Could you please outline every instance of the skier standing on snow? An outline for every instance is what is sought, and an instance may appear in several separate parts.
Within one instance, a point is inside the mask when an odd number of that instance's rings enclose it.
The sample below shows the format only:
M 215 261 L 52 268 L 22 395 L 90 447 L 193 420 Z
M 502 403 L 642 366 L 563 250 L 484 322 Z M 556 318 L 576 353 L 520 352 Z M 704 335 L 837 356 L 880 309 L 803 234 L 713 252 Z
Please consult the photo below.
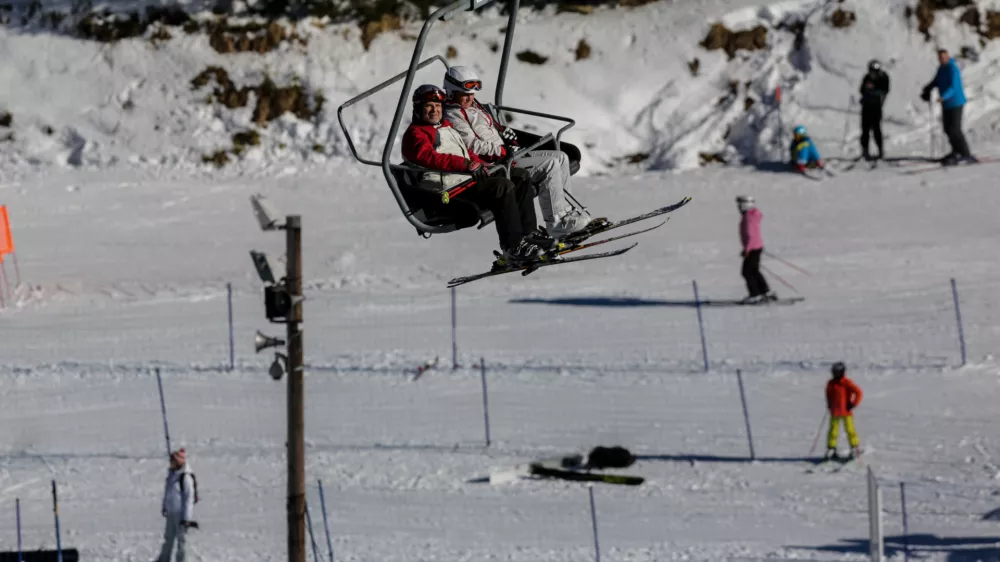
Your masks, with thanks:
M 444 89 L 449 94 L 445 107 L 445 117 L 462 138 L 468 149 L 487 162 L 497 162 L 507 157 L 516 148 L 517 138 L 514 131 L 498 124 L 487 110 L 475 99 L 476 93 L 482 89 L 482 82 L 472 69 L 462 66 L 450 67 L 444 77 Z M 512 177 L 515 169 L 525 172 L 529 180 L 537 189 L 543 218 L 549 235 L 556 241 L 586 229 L 594 220 L 585 210 L 574 208 L 566 199 L 565 191 L 571 175 L 568 156 L 563 151 L 545 150 L 533 150 L 528 153 L 519 155 L 512 163 Z
M 873 134 L 878 153 L 876 159 L 883 159 L 883 136 L 881 131 L 882 109 L 890 89 L 890 82 L 888 74 L 883 70 L 880 63 L 876 60 L 870 60 L 868 67 L 868 72 L 864 77 L 860 86 L 861 102 L 861 141 L 863 158 L 870 161 L 869 142 L 870 134 Z
M 805 173 L 806 169 L 815 167 L 824 168 L 824 164 L 821 156 L 818 150 L 808 134 L 805 125 L 797 125 L 793 131 L 793 138 L 790 148 L 791 163 L 799 173 Z
M 423 174 L 422 185 L 438 191 L 447 189 L 468 180 L 468 176 L 448 172 L 471 172 L 476 184 L 460 195 L 467 200 L 487 208 L 492 212 L 503 255 L 493 263 L 497 267 L 540 259 L 545 251 L 527 237 L 537 228 L 533 198 L 529 187 L 515 184 L 505 177 L 490 177 L 487 169 L 488 165 L 466 146 L 460 135 L 443 116 L 442 105 L 446 97 L 445 92 L 435 85 L 421 85 L 413 94 L 413 120 L 404 133 L 402 141 L 402 155 L 407 162 L 432 170 Z
M 770 291 L 767 281 L 760 272 L 760 261 L 764 246 L 761 234 L 762 213 L 755 205 L 754 197 L 744 195 L 736 198 L 737 205 L 742 217 L 740 224 L 740 235 L 743 248 L 740 255 L 743 257 L 742 272 L 749 294 L 742 302 L 746 304 L 755 304 L 777 299 L 776 295 Z
M 964 106 L 966 102 L 960 71 L 954 59 L 950 57 L 947 50 L 941 48 L 938 52 L 939 67 L 933 80 L 924 87 L 921 96 L 923 100 L 929 102 L 932 90 L 937 87 L 942 108 L 942 125 L 952 150 L 941 161 L 942 165 L 952 165 L 962 162 L 977 162 L 976 158 L 972 156 L 967 142 L 962 130 L 962 115 Z
M 195 478 L 186 462 L 186 454 L 183 448 L 172 453 L 170 457 L 170 467 L 166 480 L 161 510 L 161 514 L 166 518 L 166 526 L 164 540 L 157 562 L 170 562 L 175 541 L 177 546 L 176 562 L 185 562 L 186 533 L 189 528 L 198 528 L 198 524 L 193 519 L 193 507 L 195 502 L 196 490 Z
M 855 430 L 852 412 L 860 404 L 863 394 L 861 390 L 855 383 L 845 376 L 846 369 L 843 362 L 836 362 L 831 369 L 832 378 L 826 385 L 826 396 L 830 417 L 830 421 L 825 459 L 832 460 L 838 460 L 837 448 L 839 427 L 842 423 L 846 430 L 851 450 L 848 460 L 855 458 L 860 455 L 859 439 Z

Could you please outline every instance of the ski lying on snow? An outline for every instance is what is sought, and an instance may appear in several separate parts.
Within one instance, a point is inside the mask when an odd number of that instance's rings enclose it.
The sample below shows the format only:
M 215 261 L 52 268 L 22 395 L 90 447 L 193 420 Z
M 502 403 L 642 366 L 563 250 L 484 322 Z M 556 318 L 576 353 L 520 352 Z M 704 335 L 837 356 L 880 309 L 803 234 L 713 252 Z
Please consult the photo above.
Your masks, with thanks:
M 566 258 L 553 259 L 548 261 L 540 261 L 478 274 L 464 277 L 460 277 L 450 280 L 447 286 L 450 288 L 481 279 L 498 275 L 521 271 L 522 275 L 526 275 L 540 268 L 551 266 L 590 260 L 612 257 L 622 255 L 635 247 L 638 243 L 634 243 L 627 247 L 616 250 L 606 252 Z
M 642 484 L 645 481 L 643 477 L 627 475 L 586 472 L 573 470 L 550 467 L 540 463 L 533 463 L 529 465 L 530 475 L 571 481 L 586 482 L 598 482 L 612 484 L 634 486 Z
M 903 175 L 913 175 L 940 170 L 952 169 L 983 164 L 1000 162 L 1000 156 L 996 157 L 987 157 L 979 158 L 977 162 L 965 162 L 953 165 L 936 164 L 932 166 L 924 167 L 913 169 L 908 169 L 898 172 Z

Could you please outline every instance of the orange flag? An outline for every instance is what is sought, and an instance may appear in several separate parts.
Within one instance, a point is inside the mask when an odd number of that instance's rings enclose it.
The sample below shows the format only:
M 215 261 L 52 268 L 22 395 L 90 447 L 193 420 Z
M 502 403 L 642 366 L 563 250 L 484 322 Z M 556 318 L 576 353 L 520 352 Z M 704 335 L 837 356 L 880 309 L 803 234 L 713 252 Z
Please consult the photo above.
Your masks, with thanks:
M 0 261 L 5 253 L 14 253 L 14 244 L 6 205 L 0 205 Z

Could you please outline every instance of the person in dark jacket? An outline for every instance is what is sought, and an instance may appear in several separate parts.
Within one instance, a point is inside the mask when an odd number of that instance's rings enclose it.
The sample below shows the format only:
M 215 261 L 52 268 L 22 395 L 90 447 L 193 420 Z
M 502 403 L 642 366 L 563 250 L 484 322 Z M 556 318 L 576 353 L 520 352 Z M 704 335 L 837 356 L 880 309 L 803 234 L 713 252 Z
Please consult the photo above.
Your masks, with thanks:
M 864 77 L 860 86 L 861 120 L 861 142 L 863 158 L 867 160 L 871 160 L 869 149 L 870 136 L 873 135 L 877 149 L 877 159 L 882 159 L 884 155 L 883 148 L 883 137 L 881 128 L 882 114 L 882 109 L 890 89 L 890 80 L 888 75 L 877 60 L 871 60 L 868 65 L 868 72 Z
M 951 152 L 940 161 L 944 165 L 952 165 L 962 162 L 973 162 L 977 161 L 971 154 L 968 144 L 961 129 L 963 108 L 966 102 L 960 71 L 954 59 L 950 57 L 947 50 L 941 48 L 938 52 L 939 67 L 933 80 L 923 88 L 921 98 L 925 101 L 930 101 L 931 92 L 934 88 L 938 89 L 942 111 L 942 126 L 951 146 Z

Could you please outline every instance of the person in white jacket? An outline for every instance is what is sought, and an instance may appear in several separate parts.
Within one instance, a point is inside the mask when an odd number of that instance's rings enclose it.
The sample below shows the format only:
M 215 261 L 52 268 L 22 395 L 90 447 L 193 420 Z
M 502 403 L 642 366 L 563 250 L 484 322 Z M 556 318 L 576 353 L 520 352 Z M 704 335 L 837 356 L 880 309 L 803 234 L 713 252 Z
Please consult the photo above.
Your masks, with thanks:
M 166 526 L 164 540 L 157 562 L 170 562 L 173 549 L 176 541 L 176 562 L 185 562 L 186 533 L 189 528 L 197 528 L 198 524 L 193 519 L 193 511 L 196 495 L 196 487 L 195 478 L 186 461 L 185 449 L 181 448 L 170 455 L 170 468 L 166 479 L 161 511 L 162 515 L 166 518 Z
M 498 125 L 491 115 L 475 98 L 476 92 L 482 89 L 482 83 L 477 74 L 469 67 L 453 66 L 445 73 L 444 88 L 448 95 L 445 111 L 445 117 L 462 138 L 469 150 L 488 162 L 497 162 L 509 156 L 507 144 L 516 140 L 515 132 Z M 512 163 L 512 169 L 525 171 L 531 183 L 538 191 L 539 203 L 549 236 L 558 241 L 586 229 L 594 220 L 586 210 L 575 208 L 567 201 L 565 192 L 570 176 L 569 160 L 565 152 L 546 150 L 532 150 L 523 154 L 518 154 Z

